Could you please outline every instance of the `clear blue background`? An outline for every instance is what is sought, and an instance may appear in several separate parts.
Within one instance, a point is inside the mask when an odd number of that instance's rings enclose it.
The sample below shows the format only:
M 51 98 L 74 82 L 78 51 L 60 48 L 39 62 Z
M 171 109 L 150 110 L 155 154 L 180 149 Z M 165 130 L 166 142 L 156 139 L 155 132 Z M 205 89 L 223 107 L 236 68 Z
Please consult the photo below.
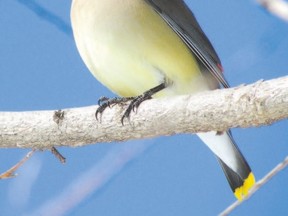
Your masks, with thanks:
M 123 215 L 127 216 L 166 215 L 216 215 L 232 203 L 235 199 L 215 158 L 203 143 L 194 135 L 179 135 L 171 137 L 167 137 L 116 144 L 100 144 L 77 148 L 59 148 L 67 159 L 66 165 L 60 164 L 49 151 L 39 152 L 19 170 L 17 178 L 0 181 L 0 215 L 99 215 L 112 216 Z M 95 104 L 100 96 L 112 96 L 112 93 L 96 81 L 88 71 L 79 56 L 69 29 L 70 0 L 45 0 L 32 1 L 26 0 L 0 0 L 0 111 L 54 110 Z M 288 24 L 271 15 L 251 0 L 235 1 L 219 0 L 215 1 L 205 0 L 188 0 L 188 4 L 193 10 L 204 30 L 212 42 L 222 61 L 226 77 L 232 86 L 284 76 L 288 73 Z M 272 125 L 258 128 L 234 129 L 233 134 L 240 148 L 252 167 L 257 178 L 261 178 L 277 164 L 283 160 L 288 152 L 288 123 L 286 119 Z M 234 211 L 231 215 L 288 215 L 288 170 L 284 170 L 274 178 L 250 199 Z M 0 173 L 14 164 L 27 153 L 29 149 L 0 149 Z M 80 193 L 90 191 L 82 200 Z M 75 189 L 75 194 L 68 194 Z

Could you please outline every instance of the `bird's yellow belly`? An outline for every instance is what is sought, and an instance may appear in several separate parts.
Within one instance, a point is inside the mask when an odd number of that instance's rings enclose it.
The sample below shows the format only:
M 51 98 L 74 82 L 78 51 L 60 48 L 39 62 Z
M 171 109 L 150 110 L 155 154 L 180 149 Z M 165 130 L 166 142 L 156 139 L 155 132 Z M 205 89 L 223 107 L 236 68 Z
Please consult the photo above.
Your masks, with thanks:
M 198 65 L 191 52 L 179 37 L 166 23 L 161 17 L 142 0 L 135 0 L 130 6 L 135 9 L 120 6 L 114 15 L 113 10 L 107 10 L 107 16 L 96 19 L 86 19 L 86 25 L 81 27 L 82 29 L 75 34 L 78 48 L 82 57 L 92 73 L 101 83 L 120 96 L 134 96 L 139 95 L 165 81 L 169 83 L 168 87 L 154 96 L 164 96 L 180 94 L 188 94 L 208 89 L 205 79 L 201 74 Z M 81 41 L 76 38 L 81 33 Z M 91 10 L 91 14 L 98 12 Z M 141 10 L 136 8 L 141 6 Z M 117 24 L 114 20 L 118 20 Z

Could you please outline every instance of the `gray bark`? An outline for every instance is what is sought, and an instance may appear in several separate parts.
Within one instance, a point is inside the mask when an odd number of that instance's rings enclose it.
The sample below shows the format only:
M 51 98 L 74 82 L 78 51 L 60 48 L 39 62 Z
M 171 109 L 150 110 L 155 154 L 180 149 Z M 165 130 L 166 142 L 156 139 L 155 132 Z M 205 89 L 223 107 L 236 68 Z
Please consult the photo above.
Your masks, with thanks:
M 129 122 L 126 118 L 123 126 L 121 123 L 121 117 L 127 105 L 123 106 L 118 105 L 106 109 L 101 117 L 101 122 L 95 119 L 95 112 L 98 106 L 93 106 L 69 109 L 62 109 L 63 115 L 56 115 L 55 111 L 4 112 L 0 112 L 0 148 L 30 148 L 45 149 L 54 146 L 82 146 L 87 144 L 147 138 L 158 136 L 178 134 L 179 133 L 189 133 L 204 132 L 213 130 L 218 131 L 223 131 L 235 127 L 252 127 L 272 124 L 274 122 L 288 117 L 288 76 L 276 79 L 267 81 L 259 81 L 251 85 L 200 93 L 196 95 L 187 95 L 158 99 L 154 99 L 143 102 L 138 109 L 136 114 L 132 111 Z

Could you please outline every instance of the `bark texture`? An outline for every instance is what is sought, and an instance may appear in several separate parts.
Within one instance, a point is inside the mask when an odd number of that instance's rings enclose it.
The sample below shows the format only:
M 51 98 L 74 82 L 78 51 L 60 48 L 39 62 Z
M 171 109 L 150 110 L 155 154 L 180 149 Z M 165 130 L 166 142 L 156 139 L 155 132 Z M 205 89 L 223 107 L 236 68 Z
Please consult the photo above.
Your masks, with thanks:
M 132 112 L 129 121 L 125 118 L 124 125 L 121 124 L 121 118 L 124 111 L 127 106 L 115 106 L 106 109 L 101 117 L 101 121 L 96 121 L 95 116 L 96 106 L 68 109 L 64 109 L 60 112 L 54 111 L 5 112 L 0 112 L 0 148 L 30 148 L 45 149 L 54 146 L 69 146 L 74 147 L 88 144 L 146 138 L 164 135 L 171 135 L 181 133 L 189 133 L 204 132 L 213 130 L 218 131 L 223 131 L 235 127 L 250 127 L 268 125 L 274 122 L 288 117 L 288 76 L 276 79 L 267 81 L 259 81 L 250 85 L 201 93 L 196 95 L 184 95 L 175 97 L 149 100 L 142 103 L 136 113 Z

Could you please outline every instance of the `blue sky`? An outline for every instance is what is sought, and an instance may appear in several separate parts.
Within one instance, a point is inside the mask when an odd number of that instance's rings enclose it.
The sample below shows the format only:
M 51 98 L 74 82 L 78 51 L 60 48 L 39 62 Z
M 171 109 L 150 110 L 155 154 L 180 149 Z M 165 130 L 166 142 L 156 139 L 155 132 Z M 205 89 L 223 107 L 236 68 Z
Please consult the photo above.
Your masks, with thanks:
M 194 135 L 179 135 L 175 136 L 119 143 L 90 145 L 82 148 L 60 148 L 61 153 L 67 158 L 67 164 L 61 165 L 49 151 L 36 153 L 18 172 L 18 178 L 0 181 L 0 203 L 1 215 L 39 215 L 42 211 L 52 215 L 103 215 L 108 216 L 131 215 L 216 215 L 232 203 L 235 199 L 215 158 L 203 143 Z M 100 96 L 113 96 L 113 94 L 94 79 L 83 63 L 76 49 L 73 39 L 65 23 L 69 24 L 70 1 L 51 0 L 47 1 L 1 0 L 0 5 L 0 111 L 19 111 L 57 109 L 85 106 L 95 104 Z M 212 42 L 222 61 L 226 77 L 232 87 L 245 83 L 252 83 L 260 79 L 270 79 L 287 75 L 288 39 L 288 24 L 271 15 L 251 0 L 237 1 L 228 1 L 188 0 L 188 5 L 192 8 L 202 27 Z M 288 123 L 285 119 L 270 126 L 233 130 L 234 137 L 258 179 L 262 177 L 276 165 L 284 159 L 288 151 Z M 248 201 L 235 210 L 231 215 L 288 215 L 288 209 L 288 170 L 284 170 L 263 187 Z M 0 172 L 10 167 L 27 153 L 28 149 L 0 149 Z M 42 6 L 37 8 L 34 4 Z

